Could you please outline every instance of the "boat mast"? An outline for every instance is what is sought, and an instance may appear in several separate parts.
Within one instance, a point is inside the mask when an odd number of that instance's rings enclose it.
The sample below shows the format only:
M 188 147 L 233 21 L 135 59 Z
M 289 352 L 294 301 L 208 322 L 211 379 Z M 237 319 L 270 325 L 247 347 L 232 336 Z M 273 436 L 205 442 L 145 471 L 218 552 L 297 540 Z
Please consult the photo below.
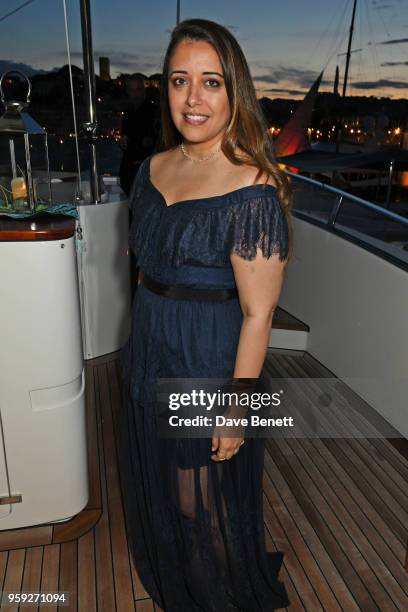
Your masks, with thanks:
M 177 9 L 176 24 L 178 25 L 180 22 L 180 0 L 177 0 Z
M 87 121 L 82 125 L 88 138 L 90 160 L 90 184 L 93 203 L 99 203 L 101 200 L 99 188 L 98 176 L 96 158 L 96 141 L 97 137 L 96 132 L 97 127 L 96 114 L 96 92 L 92 40 L 92 35 L 90 5 L 90 0 L 80 0 L 81 25 L 83 53 L 85 94 L 86 114 Z
M 343 88 L 342 97 L 345 98 L 348 77 L 349 67 L 351 52 L 352 39 L 353 35 L 356 9 L 357 1 L 358 0 L 354 0 L 351 24 L 350 26 L 349 35 L 348 45 L 346 57 L 346 63 L 344 80 L 343 84 Z
M 344 110 L 344 103 L 347 85 L 349 68 L 351 53 L 351 49 L 354 27 L 357 0 L 354 0 L 351 23 L 349 31 L 349 35 L 348 46 L 346 56 L 346 64 L 343 85 L 342 97 L 340 105 Z M 340 141 L 342 130 L 342 120 L 341 109 L 340 111 L 340 118 L 336 122 L 336 135 L 335 150 L 338 154 L 340 146 Z

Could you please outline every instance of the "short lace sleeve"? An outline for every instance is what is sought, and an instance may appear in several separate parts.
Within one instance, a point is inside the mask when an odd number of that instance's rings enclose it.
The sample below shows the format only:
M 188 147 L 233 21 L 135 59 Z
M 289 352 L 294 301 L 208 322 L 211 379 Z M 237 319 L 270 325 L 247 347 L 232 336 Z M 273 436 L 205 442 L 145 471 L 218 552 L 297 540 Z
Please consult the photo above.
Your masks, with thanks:
M 235 254 L 246 260 L 255 259 L 258 248 L 266 259 L 277 253 L 281 261 L 286 260 L 288 253 L 288 227 L 286 218 L 277 196 L 276 190 L 272 189 L 249 198 L 233 209 L 233 216 L 228 227 L 227 240 L 229 254 Z

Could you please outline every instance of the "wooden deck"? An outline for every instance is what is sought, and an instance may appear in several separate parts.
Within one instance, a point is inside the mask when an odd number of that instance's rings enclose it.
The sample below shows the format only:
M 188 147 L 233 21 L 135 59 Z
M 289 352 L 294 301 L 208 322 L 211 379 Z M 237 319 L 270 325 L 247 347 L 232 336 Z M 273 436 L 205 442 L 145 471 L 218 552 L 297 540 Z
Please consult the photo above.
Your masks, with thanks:
M 363 611 L 397 612 L 408 609 L 408 572 L 404 569 L 408 531 L 408 460 L 389 441 L 380 439 L 287 439 L 268 439 L 264 476 L 264 513 L 267 550 L 282 550 L 286 554 L 280 576 L 285 583 L 291 601 L 290 612 L 305 610 L 312 612 Z M 145 591 L 133 566 L 127 545 L 118 470 L 116 445 L 118 420 L 121 404 L 118 353 L 87 362 L 86 372 L 91 488 L 90 502 L 82 514 L 68 523 L 0 533 L 0 573 L 3 591 L 69 591 L 71 604 L 60 611 L 101 612 L 151 612 L 160 610 Z M 294 352 L 270 351 L 267 358 L 267 370 L 274 376 L 323 378 L 332 375 L 309 355 Z M 57 610 L 50 607 L 33 608 L 20 606 L 2 610 Z M 346 387 L 339 392 L 349 393 Z

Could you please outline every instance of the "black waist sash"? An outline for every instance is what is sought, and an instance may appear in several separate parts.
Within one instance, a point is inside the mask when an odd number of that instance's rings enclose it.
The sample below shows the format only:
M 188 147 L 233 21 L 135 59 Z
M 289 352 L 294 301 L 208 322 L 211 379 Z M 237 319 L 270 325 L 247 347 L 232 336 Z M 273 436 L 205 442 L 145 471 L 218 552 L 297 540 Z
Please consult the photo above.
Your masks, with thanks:
M 238 293 L 236 288 L 217 289 L 184 287 L 164 284 L 156 281 L 144 274 L 143 274 L 140 282 L 148 289 L 160 295 L 174 299 L 189 300 L 223 301 L 238 297 Z

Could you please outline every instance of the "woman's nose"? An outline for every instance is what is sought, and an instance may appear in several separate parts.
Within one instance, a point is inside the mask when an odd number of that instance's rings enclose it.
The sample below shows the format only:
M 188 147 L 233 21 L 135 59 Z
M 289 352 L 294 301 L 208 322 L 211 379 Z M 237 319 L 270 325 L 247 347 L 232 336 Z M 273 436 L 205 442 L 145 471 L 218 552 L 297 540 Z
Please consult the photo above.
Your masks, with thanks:
M 189 106 L 194 106 L 200 103 L 200 93 L 199 86 L 198 84 L 194 84 L 192 83 L 189 88 L 187 102 Z

